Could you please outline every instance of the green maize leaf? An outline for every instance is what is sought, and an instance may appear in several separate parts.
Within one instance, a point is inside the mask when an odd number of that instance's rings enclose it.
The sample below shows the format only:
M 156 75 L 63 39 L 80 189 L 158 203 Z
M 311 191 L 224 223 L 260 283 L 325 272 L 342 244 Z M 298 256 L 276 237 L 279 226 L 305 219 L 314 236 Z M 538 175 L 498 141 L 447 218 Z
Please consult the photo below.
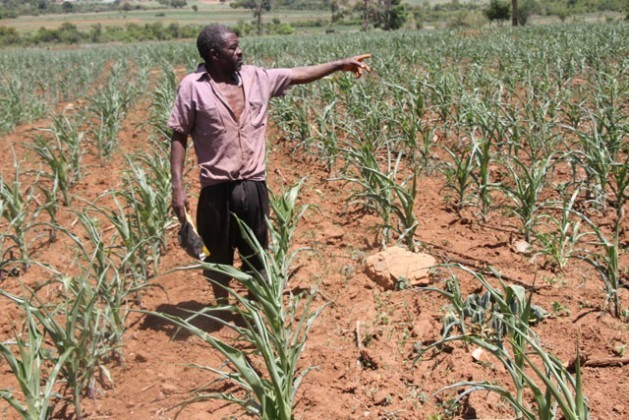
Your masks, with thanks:
M 0 397 L 7 402 L 10 406 L 14 408 L 23 419 L 34 420 L 34 418 L 27 408 L 17 399 L 13 395 L 9 390 L 4 389 L 0 389 Z

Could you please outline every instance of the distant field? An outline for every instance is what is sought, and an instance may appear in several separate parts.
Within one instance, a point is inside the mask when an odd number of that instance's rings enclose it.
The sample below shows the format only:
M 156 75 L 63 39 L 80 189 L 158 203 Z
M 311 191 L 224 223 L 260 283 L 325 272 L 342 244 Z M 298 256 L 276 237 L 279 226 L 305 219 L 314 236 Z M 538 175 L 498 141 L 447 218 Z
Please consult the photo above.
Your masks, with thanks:
M 91 26 L 99 23 L 104 26 L 124 26 L 130 23 L 143 25 L 158 22 L 167 25 L 174 22 L 184 25 L 190 24 L 199 25 L 210 23 L 223 23 L 229 25 L 235 25 L 239 20 L 250 21 L 254 19 L 251 11 L 246 9 L 232 9 L 228 3 L 222 3 L 216 0 L 202 0 L 198 1 L 188 1 L 188 5 L 182 9 L 161 9 L 157 2 L 139 2 L 143 7 L 156 8 L 149 10 L 141 10 L 126 12 L 121 11 L 93 13 L 77 13 L 35 16 L 21 16 L 15 19 L 0 19 L 0 26 L 14 27 L 20 32 L 30 32 L 40 28 L 53 29 L 58 27 L 65 22 L 69 22 L 75 25 L 82 31 L 88 30 Z M 277 17 L 283 22 L 307 21 L 321 19 L 327 21 L 330 17 L 329 11 L 325 10 L 315 11 L 301 10 L 283 10 L 279 11 L 272 11 L 264 15 L 265 22 Z M 418 6 L 424 4 L 426 0 L 408 0 L 405 2 L 411 6 Z M 450 0 L 428 0 L 429 4 L 445 3 Z M 310 31 L 299 31 L 302 32 L 319 32 L 317 27 Z M 198 7 L 197 13 L 192 8 L 193 4 Z M 473 0 L 461 0 L 465 3 Z M 166 16 L 157 16 L 162 14 Z M 132 5 L 136 4 L 132 1 Z
M 124 26 L 130 23 L 143 25 L 159 22 L 165 25 L 175 22 L 181 25 L 201 25 L 211 23 L 223 23 L 231 26 L 241 20 L 246 22 L 253 20 L 252 11 L 245 9 L 232 9 L 229 5 L 216 2 L 192 2 L 184 9 L 169 9 L 141 10 L 126 12 L 77 13 L 33 16 L 21 16 L 15 19 L 6 19 L 0 20 L 0 26 L 14 27 L 20 32 L 28 32 L 36 30 L 42 27 L 49 29 L 57 28 L 63 23 L 68 22 L 73 24 L 83 31 L 88 30 L 91 26 L 99 23 L 105 27 L 110 26 Z M 305 21 L 321 19 L 328 20 L 330 14 L 326 11 L 316 11 L 282 10 L 270 12 L 264 15 L 264 20 L 269 21 L 274 18 L 278 18 L 283 22 Z M 191 9 L 191 4 L 196 4 L 198 8 L 198 13 Z

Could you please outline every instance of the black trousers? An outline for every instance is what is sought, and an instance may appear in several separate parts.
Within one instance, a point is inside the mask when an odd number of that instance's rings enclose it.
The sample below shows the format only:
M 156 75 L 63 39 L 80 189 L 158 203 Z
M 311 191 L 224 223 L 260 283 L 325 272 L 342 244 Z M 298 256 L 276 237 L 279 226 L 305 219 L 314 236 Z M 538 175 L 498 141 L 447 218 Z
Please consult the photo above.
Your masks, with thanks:
M 257 271 L 262 271 L 262 260 L 255 250 L 251 248 L 241 233 L 234 214 L 249 227 L 258 241 L 264 249 L 268 248 L 268 231 L 266 220 L 269 214 L 269 195 L 265 181 L 256 181 L 241 180 L 230 181 L 213 186 L 204 187 L 200 194 L 197 212 L 197 223 L 198 231 L 210 253 L 205 262 L 233 265 L 234 261 L 234 251 L 238 249 L 240 257 L 243 262 L 243 270 L 248 271 L 252 265 Z M 218 273 L 205 271 L 205 276 L 214 280 L 225 286 L 229 284 L 230 277 Z M 223 288 L 212 283 L 214 293 L 217 300 L 226 299 L 228 294 Z

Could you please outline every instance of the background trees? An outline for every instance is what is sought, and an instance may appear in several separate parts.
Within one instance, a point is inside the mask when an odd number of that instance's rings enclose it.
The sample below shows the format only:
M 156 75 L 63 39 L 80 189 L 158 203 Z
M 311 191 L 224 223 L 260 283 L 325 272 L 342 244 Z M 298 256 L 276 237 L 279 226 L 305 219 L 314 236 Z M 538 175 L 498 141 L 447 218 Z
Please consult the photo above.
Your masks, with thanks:
M 511 6 L 506 1 L 498 0 L 491 0 L 489 6 L 484 12 L 487 18 L 491 21 L 498 21 L 500 24 L 507 20 L 511 17 Z M 517 0 L 513 0 L 516 2 L 517 4 Z
M 272 6 L 270 0 L 237 0 L 229 4 L 231 8 L 246 8 L 252 10 L 253 15 L 256 19 L 257 35 L 263 35 L 263 27 L 262 16 L 264 12 L 270 11 Z

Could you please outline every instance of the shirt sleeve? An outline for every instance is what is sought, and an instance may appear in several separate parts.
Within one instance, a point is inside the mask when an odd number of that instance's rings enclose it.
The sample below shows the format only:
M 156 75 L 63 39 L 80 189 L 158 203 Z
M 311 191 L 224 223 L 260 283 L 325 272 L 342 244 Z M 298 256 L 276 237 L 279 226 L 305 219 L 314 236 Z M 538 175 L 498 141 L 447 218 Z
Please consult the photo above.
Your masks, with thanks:
M 177 132 L 185 135 L 189 135 L 195 123 L 195 111 L 192 102 L 192 96 L 191 91 L 192 85 L 188 80 L 184 78 L 178 87 L 174 104 L 167 122 L 168 127 Z
M 278 69 L 267 69 L 266 71 L 270 88 L 271 97 L 283 96 L 286 92 L 290 84 L 291 80 L 292 70 L 287 68 L 280 68 Z

